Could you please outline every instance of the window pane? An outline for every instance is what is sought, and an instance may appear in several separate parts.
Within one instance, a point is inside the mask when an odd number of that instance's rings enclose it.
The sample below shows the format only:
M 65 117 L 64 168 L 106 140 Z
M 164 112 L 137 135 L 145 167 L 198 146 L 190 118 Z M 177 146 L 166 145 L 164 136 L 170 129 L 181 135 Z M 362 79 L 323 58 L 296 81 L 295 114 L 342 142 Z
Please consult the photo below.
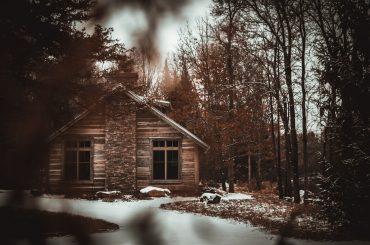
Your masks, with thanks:
M 75 141 L 66 141 L 65 143 L 65 147 L 68 148 L 76 148 L 77 146 L 77 142 Z
M 168 162 L 167 165 L 167 179 L 177 179 L 179 178 L 178 173 L 179 171 L 178 162 Z
M 153 179 L 160 180 L 164 180 L 165 178 L 165 171 L 164 162 L 156 162 L 158 163 L 153 163 Z
M 64 175 L 65 179 L 70 181 L 77 180 L 90 180 L 91 176 L 91 151 L 87 148 L 91 148 L 91 141 L 70 141 L 66 142 L 66 146 L 75 147 L 80 147 L 80 150 L 76 149 L 68 148 L 65 152 L 65 158 Z
M 90 178 L 90 151 L 80 151 L 79 154 L 79 180 L 89 180 Z
M 65 172 L 64 171 L 65 179 L 68 180 L 77 180 L 77 163 L 66 163 L 65 166 L 64 170 Z
M 81 163 L 80 161 L 79 166 L 79 180 L 90 180 L 90 163 Z
M 163 151 L 153 151 L 153 179 L 165 179 L 165 152 Z
M 176 140 L 169 140 L 171 141 L 167 141 L 167 147 L 178 147 L 178 141 Z
M 161 150 L 162 151 L 153 151 L 153 161 L 156 162 L 161 161 L 159 162 L 164 162 L 165 160 L 165 151 Z
M 79 162 L 82 163 L 80 162 L 90 163 L 90 151 L 80 151 L 79 154 Z
M 167 179 L 177 179 L 179 178 L 178 171 L 179 173 L 178 155 L 178 151 L 176 150 L 171 150 L 167 151 Z
M 164 147 L 165 145 L 165 141 L 161 140 L 154 140 L 153 143 L 153 147 Z
M 167 153 L 167 161 L 178 161 L 178 150 L 168 150 Z
M 79 146 L 82 148 L 90 148 L 91 146 L 91 141 L 80 141 Z

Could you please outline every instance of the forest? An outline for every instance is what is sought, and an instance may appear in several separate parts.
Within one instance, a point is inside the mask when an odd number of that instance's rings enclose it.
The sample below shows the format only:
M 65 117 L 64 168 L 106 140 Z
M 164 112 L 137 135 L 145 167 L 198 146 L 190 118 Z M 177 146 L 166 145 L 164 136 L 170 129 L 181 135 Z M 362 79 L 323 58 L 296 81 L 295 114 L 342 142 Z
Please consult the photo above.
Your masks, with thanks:
M 175 52 L 168 55 L 161 65 L 154 38 L 160 16 L 172 11 L 175 15 L 189 1 L 155 1 L 148 6 L 144 0 L 134 2 L 117 0 L 105 5 L 86 0 L 9 1 L 2 3 L 0 18 L 1 33 L 0 90 L 0 141 L 2 157 L 0 179 L 1 188 L 25 189 L 39 185 L 43 175 L 42 167 L 47 150 L 46 137 L 54 130 L 68 121 L 82 108 L 86 108 L 105 91 L 103 85 L 105 77 L 114 77 L 121 72 L 138 72 L 141 93 L 151 99 L 162 99 L 171 102 L 170 116 L 200 137 L 211 146 L 202 161 L 200 173 L 202 184 L 212 186 L 220 185 L 232 193 L 237 185 L 244 185 L 251 191 L 259 191 L 271 182 L 278 197 L 297 203 L 306 203 L 315 198 L 330 220 L 354 231 L 367 229 L 370 218 L 370 113 L 370 2 L 362 0 L 213 0 L 209 16 L 197 20 L 196 28 L 189 26 L 179 30 L 179 43 Z M 142 33 L 135 48 L 126 48 L 124 44 L 112 38 L 113 29 L 100 24 L 113 8 L 127 6 L 143 9 L 151 24 L 151 29 Z M 107 62 L 111 65 L 103 69 L 98 65 Z M 87 27 L 94 30 L 89 33 Z
M 292 197 L 295 203 L 299 203 L 302 197 L 306 203 L 310 193 L 320 198 L 327 215 L 337 222 L 360 228 L 370 218 L 366 208 L 369 203 L 369 117 L 369 71 L 370 39 L 369 4 L 364 1 L 269 1 L 250 0 L 246 1 L 214 1 L 210 17 L 198 20 L 197 30 L 189 29 L 181 30 L 180 43 L 177 51 L 164 67 L 162 81 L 153 93 L 159 92 L 173 104 L 173 117 L 204 137 L 212 146 L 204 161 L 202 176 L 204 180 L 218 183 L 227 181 L 231 193 L 235 183 L 248 184 L 248 189 L 261 189 L 263 181 L 269 180 L 277 184 L 277 193 L 280 198 Z M 304 190 L 304 195 L 300 197 L 300 190 Z

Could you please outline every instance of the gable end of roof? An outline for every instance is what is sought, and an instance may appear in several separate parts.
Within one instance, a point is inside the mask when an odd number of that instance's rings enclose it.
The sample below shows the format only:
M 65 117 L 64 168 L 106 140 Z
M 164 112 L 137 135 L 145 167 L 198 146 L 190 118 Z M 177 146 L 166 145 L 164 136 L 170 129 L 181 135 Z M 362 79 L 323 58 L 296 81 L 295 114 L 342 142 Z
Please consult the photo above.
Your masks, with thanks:
M 150 105 L 147 100 L 143 97 L 138 95 L 132 91 L 126 89 L 122 84 L 119 84 L 113 88 L 109 94 L 111 94 L 119 89 L 123 89 L 127 96 L 129 97 L 137 103 L 145 106 L 155 115 L 184 135 L 195 142 L 198 145 L 203 148 L 206 152 L 209 150 L 210 146 L 188 130 L 179 124 L 156 108 Z M 61 135 L 78 122 L 90 114 L 90 113 L 96 105 L 107 97 L 107 95 L 100 97 L 98 102 L 93 105 L 79 114 L 74 118 L 66 124 L 57 130 L 52 133 L 48 138 L 48 142 L 50 142 L 56 138 Z
M 209 150 L 210 146 L 188 130 L 179 124 L 156 108 L 148 104 L 147 101 L 140 96 L 131 91 L 127 90 L 126 92 L 128 96 L 138 103 L 144 105 L 154 114 L 160 118 L 178 131 L 184 135 L 191 139 L 197 144 L 207 151 Z

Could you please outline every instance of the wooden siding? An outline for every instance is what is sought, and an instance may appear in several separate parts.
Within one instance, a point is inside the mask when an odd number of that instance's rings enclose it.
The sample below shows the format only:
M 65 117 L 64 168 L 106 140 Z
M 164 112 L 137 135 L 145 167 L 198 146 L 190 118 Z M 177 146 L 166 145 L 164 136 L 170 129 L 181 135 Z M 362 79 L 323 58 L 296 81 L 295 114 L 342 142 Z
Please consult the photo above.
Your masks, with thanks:
M 137 112 L 136 127 L 136 136 L 137 150 L 136 154 L 137 164 L 136 174 L 137 180 L 137 188 L 139 189 L 151 185 L 161 187 L 168 188 L 172 191 L 194 191 L 197 187 L 199 180 L 199 168 L 198 147 L 192 140 L 185 137 L 175 129 L 147 110 L 140 110 Z M 151 140 L 154 138 L 170 139 L 175 138 L 180 139 L 180 179 L 172 181 L 156 181 L 152 180 L 152 153 Z
M 104 149 L 105 143 L 105 119 L 103 106 L 97 106 L 96 110 L 91 111 L 89 115 L 82 119 L 66 131 L 51 142 L 49 158 L 49 187 L 51 192 L 74 190 L 90 191 L 100 190 L 105 188 L 106 173 L 105 172 L 106 161 Z M 93 145 L 92 150 L 92 159 L 93 163 L 92 168 L 92 177 L 91 181 L 68 182 L 68 183 L 63 180 L 64 153 L 64 144 L 65 140 L 83 140 L 85 139 L 91 140 Z
M 134 134 L 136 149 L 133 154 L 136 165 L 134 176 L 137 190 L 150 185 L 167 188 L 173 191 L 180 191 L 193 192 L 197 189 L 199 180 L 199 152 L 198 145 L 191 139 L 184 135 L 147 109 L 139 109 L 136 113 L 136 120 L 131 125 L 135 125 Z M 107 122 L 104 107 L 99 106 L 52 141 L 50 145 L 49 164 L 49 187 L 51 192 L 64 192 L 72 190 L 85 191 L 85 192 L 101 190 L 107 187 L 107 149 L 107 136 L 106 132 L 107 128 Z M 65 182 L 63 177 L 64 159 L 64 142 L 67 140 L 85 140 L 89 139 L 93 142 L 92 155 L 92 177 L 91 181 L 71 182 Z M 178 139 L 180 143 L 180 179 L 168 181 L 152 181 L 152 151 L 151 140 L 155 138 L 166 139 Z M 123 149 L 119 146 L 118 149 Z

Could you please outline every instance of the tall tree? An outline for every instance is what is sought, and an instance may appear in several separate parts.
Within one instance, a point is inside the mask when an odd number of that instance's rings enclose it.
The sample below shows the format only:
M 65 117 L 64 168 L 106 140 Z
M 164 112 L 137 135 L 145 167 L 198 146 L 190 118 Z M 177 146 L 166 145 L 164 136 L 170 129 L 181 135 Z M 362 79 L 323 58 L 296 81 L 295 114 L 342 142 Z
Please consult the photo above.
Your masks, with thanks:
M 0 176 L 3 183 L 15 188 L 29 186 L 33 176 L 40 168 L 46 148 L 46 135 L 61 122 L 69 119 L 71 102 L 75 103 L 83 101 L 75 98 L 91 98 L 98 93 L 95 85 L 87 79 L 95 75 L 96 70 L 95 61 L 116 60 L 123 58 L 123 46 L 113 41 L 110 37 L 111 30 L 97 26 L 93 34 L 89 35 L 83 30 L 78 30 L 76 24 L 85 22 L 90 18 L 89 14 L 96 3 L 89 1 L 60 0 L 52 1 L 33 1 L 24 0 L 20 1 L 4 1 L 0 13 L 0 26 L 2 30 L 0 51 L 3 55 L 0 62 L 1 98 L 0 112 L 3 119 L 0 124 L 1 143 L 1 154 L 5 160 L 1 162 L 4 176 Z
M 299 23 L 299 30 L 301 45 L 300 55 L 301 65 L 301 85 L 302 97 L 301 101 L 302 125 L 302 160 L 304 168 L 304 203 L 307 204 L 308 186 L 308 164 L 307 133 L 307 125 L 306 98 L 307 94 L 306 89 L 306 46 L 307 39 L 306 22 L 309 20 L 306 18 L 307 10 L 307 5 L 304 0 L 300 0 L 297 8 Z
M 212 12 L 216 17 L 221 17 L 220 28 L 218 34 L 218 39 L 224 47 L 226 59 L 226 78 L 228 89 L 228 116 L 230 121 L 232 121 L 234 116 L 235 98 L 235 76 L 234 72 L 235 68 L 235 51 L 233 47 L 235 40 L 236 32 L 238 23 L 238 15 L 240 14 L 242 6 L 242 2 L 238 0 L 229 0 L 223 1 L 214 1 L 214 4 Z M 231 139 L 229 140 L 228 159 L 228 170 L 229 192 L 234 192 L 234 162 L 233 157 L 234 153 L 232 147 L 235 142 Z M 226 38 L 222 38 L 222 34 L 226 34 Z
M 290 164 L 292 168 L 293 178 L 293 186 L 294 202 L 300 202 L 299 187 L 298 153 L 298 144 L 296 128 L 296 115 L 294 90 L 292 76 L 292 65 L 293 61 L 292 54 L 294 38 L 294 24 L 296 21 L 296 16 L 292 15 L 295 5 L 296 7 L 295 1 L 271 1 L 273 2 L 256 0 L 251 0 L 249 1 L 245 1 L 247 11 L 252 11 L 254 15 L 258 18 L 259 22 L 262 22 L 267 30 L 273 35 L 282 51 L 283 60 L 284 78 L 287 89 L 287 92 L 290 126 L 286 136 L 290 136 L 287 152 L 290 152 Z
M 366 233 L 363 227 L 369 227 L 370 213 L 367 208 L 370 204 L 370 179 L 368 174 L 370 170 L 369 159 L 370 159 L 369 142 L 370 137 L 368 129 L 370 114 L 366 107 L 370 102 L 369 90 L 370 82 L 370 73 L 368 68 L 370 64 L 370 52 L 368 46 L 370 39 L 370 19 L 368 13 L 370 5 L 367 1 L 327 1 L 315 0 L 312 5 L 311 19 L 316 25 L 316 50 L 319 61 L 319 79 L 323 102 L 321 109 L 326 119 L 326 134 L 332 139 L 328 143 L 328 152 L 324 160 L 325 168 L 322 189 L 323 206 L 329 217 L 334 220 L 348 230 L 357 233 Z

